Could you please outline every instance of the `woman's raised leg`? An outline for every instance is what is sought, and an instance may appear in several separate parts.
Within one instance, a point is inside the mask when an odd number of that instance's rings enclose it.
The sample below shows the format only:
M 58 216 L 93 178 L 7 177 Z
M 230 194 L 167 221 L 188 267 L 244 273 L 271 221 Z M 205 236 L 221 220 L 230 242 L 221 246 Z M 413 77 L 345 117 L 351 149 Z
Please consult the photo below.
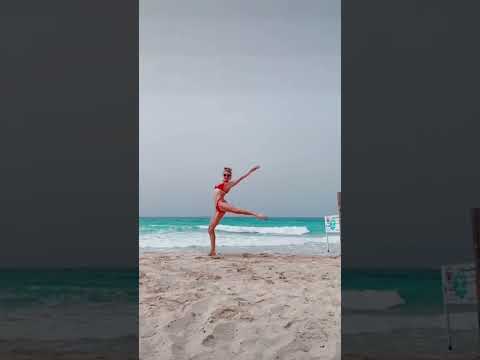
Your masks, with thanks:
M 256 218 L 264 220 L 268 217 L 262 214 L 258 213 L 248 210 L 237 208 L 225 202 L 219 202 L 218 205 L 220 209 L 226 212 L 234 213 L 237 214 L 255 216 Z

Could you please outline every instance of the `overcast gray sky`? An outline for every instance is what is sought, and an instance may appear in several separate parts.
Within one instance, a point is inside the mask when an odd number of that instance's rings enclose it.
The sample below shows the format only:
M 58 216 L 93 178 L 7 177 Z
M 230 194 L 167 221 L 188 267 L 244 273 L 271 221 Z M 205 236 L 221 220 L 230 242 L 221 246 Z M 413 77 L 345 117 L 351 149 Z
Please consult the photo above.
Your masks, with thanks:
M 340 0 L 287 1 L 283 0 L 253 1 L 221 0 L 189 1 L 140 0 L 140 160 L 140 216 L 210 216 L 213 210 L 212 193 L 214 184 L 221 181 L 223 166 L 232 166 L 235 178 L 257 163 L 263 167 L 229 194 L 229 200 L 237 206 L 260 211 L 272 216 L 321 216 L 334 212 L 336 208 L 336 192 L 340 191 L 341 47 Z

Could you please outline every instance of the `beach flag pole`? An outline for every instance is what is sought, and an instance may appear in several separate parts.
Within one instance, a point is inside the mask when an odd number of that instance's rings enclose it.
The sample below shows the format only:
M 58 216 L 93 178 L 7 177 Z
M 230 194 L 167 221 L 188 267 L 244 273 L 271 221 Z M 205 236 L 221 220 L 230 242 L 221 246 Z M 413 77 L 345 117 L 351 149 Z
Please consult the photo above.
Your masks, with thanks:
M 472 228 L 474 248 L 474 252 L 476 280 L 477 309 L 478 325 L 478 333 L 480 337 L 480 208 L 472 208 L 471 210 Z
M 328 233 L 329 233 L 328 231 L 326 217 L 324 218 L 325 226 L 326 235 L 327 245 L 327 252 L 330 252 L 329 245 L 329 240 Z
M 327 252 L 330 252 L 329 242 L 328 233 L 327 234 Z
M 337 212 L 339 216 L 340 232 L 340 247 L 342 243 L 342 228 L 343 230 L 342 223 L 342 216 L 341 197 L 341 192 L 337 192 Z
M 337 208 L 338 222 L 339 222 L 338 226 L 342 229 L 341 224 L 341 192 L 337 192 Z M 327 252 L 330 252 L 329 241 L 329 233 L 327 225 L 327 223 L 331 221 L 331 217 L 329 216 L 324 216 L 325 231 L 326 235 L 327 248 Z M 342 235 L 341 234 L 341 229 L 340 232 L 340 244 Z
M 337 212 L 340 218 L 341 218 L 341 192 L 337 192 Z
M 442 278 L 442 286 L 443 300 L 444 312 L 446 319 L 447 336 L 448 340 L 448 350 L 451 351 L 452 349 L 452 345 L 450 327 L 450 315 L 448 310 L 447 297 L 447 280 L 446 267 L 442 266 L 441 270 Z

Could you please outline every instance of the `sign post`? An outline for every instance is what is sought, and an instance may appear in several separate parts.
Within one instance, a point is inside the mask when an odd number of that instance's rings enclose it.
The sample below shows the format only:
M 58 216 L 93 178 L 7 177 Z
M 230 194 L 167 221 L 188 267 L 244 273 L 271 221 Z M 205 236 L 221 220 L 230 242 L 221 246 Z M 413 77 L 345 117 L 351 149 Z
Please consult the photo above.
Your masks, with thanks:
M 342 214 L 341 211 L 341 192 L 337 192 L 337 212 L 339 215 L 341 219 Z
M 342 210 L 342 192 L 340 191 L 338 192 L 337 193 L 337 207 L 338 221 L 340 225 L 341 228 L 342 226 L 343 217 Z M 340 232 L 340 245 L 341 247 L 343 243 L 342 232 Z
M 339 216 L 339 221 L 341 225 L 341 223 L 343 218 L 342 215 L 341 196 L 341 192 L 337 192 L 337 212 Z M 340 244 L 342 244 L 342 233 L 340 233 Z
M 447 279 L 446 268 L 445 266 L 442 266 L 442 286 L 443 302 L 444 312 L 446 319 L 447 334 L 448 342 L 448 350 L 452 350 L 452 344 L 450 330 L 450 316 L 448 311 L 447 298 L 447 288 L 445 284 L 447 283 Z
M 328 235 L 329 233 L 330 232 L 326 231 L 326 235 L 327 247 L 327 252 L 330 252 L 329 245 L 329 239 Z M 327 229 L 327 224 L 326 227 Z
M 329 245 L 329 239 L 328 237 L 329 233 L 341 233 L 340 231 L 340 227 L 339 216 L 337 215 L 329 215 L 331 216 L 326 216 L 324 217 L 325 223 L 325 229 L 327 240 L 327 251 L 330 252 Z
M 444 311 L 446 318 L 446 324 L 448 340 L 448 349 L 452 350 L 452 344 L 449 306 L 450 304 L 457 305 L 469 305 L 477 303 L 477 296 L 475 286 L 476 278 L 475 264 L 458 264 L 456 265 L 446 265 L 442 266 L 442 288 L 444 307 Z

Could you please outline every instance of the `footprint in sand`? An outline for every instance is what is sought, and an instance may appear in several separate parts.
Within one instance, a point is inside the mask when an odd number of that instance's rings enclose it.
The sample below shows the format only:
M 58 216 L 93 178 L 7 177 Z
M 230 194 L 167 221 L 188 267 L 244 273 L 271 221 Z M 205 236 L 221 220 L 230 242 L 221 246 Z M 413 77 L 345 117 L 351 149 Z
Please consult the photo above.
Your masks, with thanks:
M 173 355 L 175 359 L 181 359 L 185 358 L 186 354 L 185 353 L 185 347 L 187 342 L 185 338 L 173 335 L 169 337 L 172 342 L 171 349 Z
M 223 341 L 230 341 L 234 339 L 235 335 L 235 330 L 236 328 L 234 323 L 232 322 L 227 322 L 216 325 L 213 331 L 213 336 L 214 334 L 215 338 Z
M 203 339 L 202 344 L 202 345 L 210 347 L 215 345 L 216 344 L 216 340 L 214 336 L 214 335 L 211 334 L 207 336 L 207 337 Z
M 190 313 L 185 316 L 181 318 L 170 321 L 166 326 L 166 331 L 175 334 L 181 331 L 184 331 L 194 320 L 196 315 L 193 315 L 196 313 L 192 312 L 194 313 Z
M 311 345 L 297 338 L 295 338 L 286 345 L 280 348 L 277 352 L 275 359 L 278 360 L 288 360 L 300 358 L 301 357 L 305 359 L 304 354 L 311 350 Z
M 207 299 L 203 300 L 201 300 L 194 303 L 191 308 L 192 312 L 199 314 L 204 313 L 208 309 L 210 301 Z
M 276 305 L 270 308 L 269 313 L 272 314 L 278 314 L 283 313 L 286 309 L 290 307 L 289 305 L 285 304 L 278 304 L 280 305 Z
M 202 340 L 202 344 L 205 346 L 212 347 L 219 343 L 226 343 L 230 342 L 234 339 L 235 335 L 235 326 L 233 322 L 227 322 L 216 325 L 212 333 Z
M 245 306 L 250 304 L 250 302 L 246 299 L 241 297 L 237 297 L 233 299 L 233 300 L 237 301 L 239 306 Z
M 155 325 L 153 325 L 148 323 L 141 327 L 140 328 L 140 336 L 142 339 L 149 338 L 150 338 L 156 335 L 157 333 Z
M 208 323 L 214 323 L 220 320 L 225 320 L 238 319 L 248 321 L 253 321 L 254 319 L 252 315 L 246 310 L 242 309 L 238 306 L 234 307 L 222 307 L 214 311 L 209 318 Z
M 237 309 L 233 308 L 221 308 L 216 310 L 212 313 L 212 314 L 209 320 L 210 323 L 212 323 L 222 319 L 231 319 L 236 315 L 237 315 L 239 311 Z
M 192 357 L 189 358 L 189 360 L 214 360 L 216 359 L 215 354 L 214 354 L 210 351 L 206 352 L 205 352 L 197 354 Z

